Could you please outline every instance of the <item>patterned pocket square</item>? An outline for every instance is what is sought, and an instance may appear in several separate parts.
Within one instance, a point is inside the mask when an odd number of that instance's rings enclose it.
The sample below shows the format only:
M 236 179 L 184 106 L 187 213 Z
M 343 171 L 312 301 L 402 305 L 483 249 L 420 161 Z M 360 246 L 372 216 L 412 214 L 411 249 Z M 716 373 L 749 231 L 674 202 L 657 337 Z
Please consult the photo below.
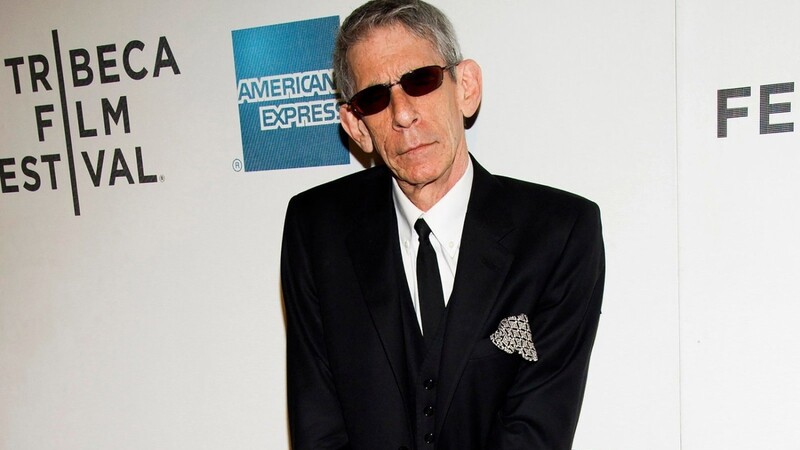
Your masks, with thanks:
M 538 361 L 538 356 L 532 340 L 532 336 L 527 316 L 523 314 L 502 319 L 497 330 L 490 337 L 491 341 L 500 349 L 510 354 L 519 353 L 526 361 Z

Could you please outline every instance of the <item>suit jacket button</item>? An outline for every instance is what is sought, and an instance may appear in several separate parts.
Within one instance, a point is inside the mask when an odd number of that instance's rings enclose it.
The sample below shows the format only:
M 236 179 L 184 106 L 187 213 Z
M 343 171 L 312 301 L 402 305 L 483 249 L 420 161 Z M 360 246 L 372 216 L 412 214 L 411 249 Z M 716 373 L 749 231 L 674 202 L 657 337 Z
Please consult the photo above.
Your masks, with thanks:
M 424 439 L 425 443 L 430 444 L 434 443 L 434 434 L 432 433 L 428 433 L 424 435 Z
M 425 390 L 431 390 L 435 388 L 436 384 L 435 380 L 431 379 L 426 379 L 423 384 Z
M 433 415 L 435 411 L 435 408 L 432 406 L 428 406 L 423 409 L 423 414 L 427 417 L 429 417 Z

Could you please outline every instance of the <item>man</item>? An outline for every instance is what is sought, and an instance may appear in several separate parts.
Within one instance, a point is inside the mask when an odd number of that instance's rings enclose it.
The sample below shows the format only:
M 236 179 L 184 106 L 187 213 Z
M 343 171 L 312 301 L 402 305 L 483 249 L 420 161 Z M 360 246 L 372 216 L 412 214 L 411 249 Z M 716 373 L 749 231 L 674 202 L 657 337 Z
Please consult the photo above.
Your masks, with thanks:
M 481 100 L 481 70 L 475 61 L 462 59 L 449 22 L 436 7 L 414 0 L 375 0 L 355 10 L 342 24 L 334 55 L 334 72 L 346 103 L 339 109 L 343 128 L 365 152 L 377 152 L 385 164 L 309 190 L 291 199 L 286 217 L 281 265 L 287 324 L 288 402 L 292 444 L 294 449 L 458 449 L 570 449 L 582 400 L 591 350 L 599 318 L 604 276 L 604 257 L 598 208 L 592 202 L 562 191 L 489 174 L 468 153 L 463 121 L 476 113 Z

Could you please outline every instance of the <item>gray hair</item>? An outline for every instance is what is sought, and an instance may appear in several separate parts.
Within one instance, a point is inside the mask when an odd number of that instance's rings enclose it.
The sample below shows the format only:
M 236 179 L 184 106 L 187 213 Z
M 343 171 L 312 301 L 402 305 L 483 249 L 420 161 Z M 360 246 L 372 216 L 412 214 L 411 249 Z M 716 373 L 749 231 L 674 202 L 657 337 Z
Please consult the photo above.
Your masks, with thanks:
M 355 85 L 354 76 L 347 57 L 348 50 L 374 30 L 381 27 L 400 25 L 416 36 L 428 40 L 436 49 L 445 62 L 444 65 L 453 65 L 460 62 L 462 58 L 456 35 L 448 18 L 437 8 L 420 0 L 372 0 L 356 9 L 346 18 L 337 34 L 333 56 L 333 66 L 336 83 L 344 99 L 349 100 L 355 93 Z M 454 69 L 450 69 L 451 76 L 455 75 Z

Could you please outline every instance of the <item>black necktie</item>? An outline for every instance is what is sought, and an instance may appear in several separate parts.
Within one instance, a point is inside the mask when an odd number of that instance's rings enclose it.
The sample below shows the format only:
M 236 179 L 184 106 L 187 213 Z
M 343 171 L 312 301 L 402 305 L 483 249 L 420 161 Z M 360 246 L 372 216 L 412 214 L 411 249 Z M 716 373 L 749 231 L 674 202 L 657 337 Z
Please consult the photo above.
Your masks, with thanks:
M 417 279 L 423 334 L 425 342 L 429 343 L 434 339 L 442 313 L 445 307 L 441 280 L 436 255 L 429 238 L 431 230 L 425 221 L 421 218 L 416 221 L 414 227 L 419 237 L 419 247 L 417 257 Z

